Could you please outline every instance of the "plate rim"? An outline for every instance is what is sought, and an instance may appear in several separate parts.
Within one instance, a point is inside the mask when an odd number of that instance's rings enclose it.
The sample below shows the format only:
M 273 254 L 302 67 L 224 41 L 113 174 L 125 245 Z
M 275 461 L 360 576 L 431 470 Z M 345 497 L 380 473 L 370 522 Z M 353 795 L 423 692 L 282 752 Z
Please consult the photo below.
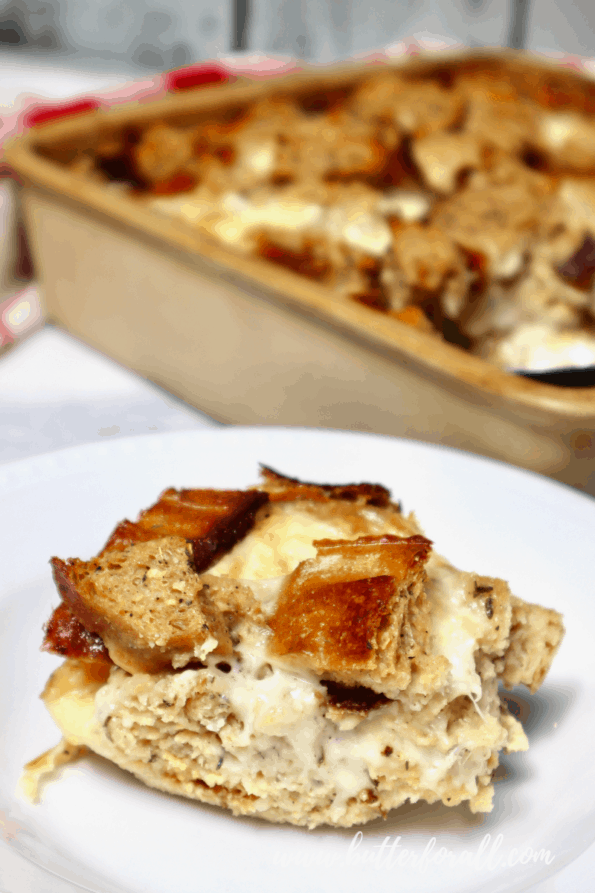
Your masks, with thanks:
M 495 466 L 505 473 L 517 478 L 531 480 L 548 488 L 552 487 L 595 507 L 595 496 L 564 482 L 547 476 L 535 470 L 523 468 L 498 458 L 486 456 L 449 445 L 396 435 L 339 428 L 318 428 L 310 426 L 276 425 L 230 425 L 160 432 L 125 435 L 106 442 L 90 441 L 28 456 L 21 459 L 13 459 L 0 464 L 0 492 L 6 484 L 5 477 L 30 466 L 54 465 L 72 455 L 101 454 L 118 450 L 132 450 L 132 445 L 171 440 L 180 440 L 205 437 L 212 438 L 232 436 L 239 432 L 268 434 L 274 436 L 279 432 L 309 435 L 368 439 L 383 442 L 391 441 L 433 453 L 451 455 L 480 466 Z

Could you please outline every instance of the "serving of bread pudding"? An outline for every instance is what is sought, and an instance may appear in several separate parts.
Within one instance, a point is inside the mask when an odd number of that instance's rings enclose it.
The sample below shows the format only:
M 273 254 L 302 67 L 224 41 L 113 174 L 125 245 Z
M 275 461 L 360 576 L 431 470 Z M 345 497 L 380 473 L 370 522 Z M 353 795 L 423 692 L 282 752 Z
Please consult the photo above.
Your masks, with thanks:
M 306 484 L 263 467 L 262 484 L 248 491 L 169 490 L 135 522 L 120 523 L 101 552 L 89 561 L 52 559 L 55 580 L 62 599 L 46 626 L 44 649 L 66 658 L 47 683 L 42 698 L 64 737 L 60 745 L 27 765 L 24 781 L 33 796 L 41 779 L 88 748 L 130 772 L 151 787 L 230 809 L 233 813 L 307 826 L 349 826 L 376 818 L 409 801 L 441 801 L 450 807 L 466 801 L 473 812 L 490 811 L 498 753 L 527 749 L 523 728 L 501 701 L 497 686 L 526 685 L 533 693 L 543 681 L 564 632 L 559 613 L 515 598 L 504 581 L 458 570 L 436 554 L 413 515 L 405 516 L 384 487 L 368 484 L 338 486 Z

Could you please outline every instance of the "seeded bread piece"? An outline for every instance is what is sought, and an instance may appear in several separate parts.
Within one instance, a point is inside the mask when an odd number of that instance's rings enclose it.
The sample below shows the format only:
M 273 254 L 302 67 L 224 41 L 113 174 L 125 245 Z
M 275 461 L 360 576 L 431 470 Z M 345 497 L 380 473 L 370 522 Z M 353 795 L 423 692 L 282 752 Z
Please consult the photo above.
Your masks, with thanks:
M 508 584 L 500 579 L 477 575 L 473 575 L 472 595 L 475 602 L 483 605 L 483 609 L 490 623 L 483 635 L 478 638 L 478 645 L 486 655 L 499 655 L 503 654 L 509 642 L 511 618 L 511 602 L 512 598 Z
M 504 668 L 501 674 L 501 679 L 505 687 L 509 689 L 519 684 L 525 684 L 533 694 L 540 687 L 551 665 L 565 632 L 561 614 L 554 610 L 526 602 L 512 595 L 511 599 L 512 613 L 510 632 L 510 642 L 504 657 Z
M 57 558 L 52 559 L 55 580 L 62 596 L 87 631 L 100 636 L 113 662 L 129 672 L 156 672 L 171 666 L 181 667 L 193 660 L 202 660 L 210 651 L 226 655 L 232 652 L 232 645 L 225 619 L 212 600 L 209 585 L 192 568 L 192 547 L 183 538 L 171 536 L 106 552 L 89 562 L 73 559 L 65 562 Z
M 259 509 L 268 502 L 268 494 L 256 490 L 241 491 L 202 489 L 180 490 L 169 488 L 163 492 L 155 504 L 140 513 L 137 521 L 124 520 L 117 525 L 97 558 L 102 559 L 115 551 L 122 551 L 135 544 L 146 543 L 169 536 L 182 537 L 191 543 L 191 566 L 198 573 L 206 570 L 248 533 L 254 524 Z M 54 576 L 65 601 L 55 609 L 47 624 L 43 647 L 46 651 L 71 657 L 93 657 L 102 651 L 107 656 L 103 643 L 94 631 L 84 626 L 81 601 L 76 590 L 78 577 L 85 577 L 84 562 L 53 560 Z M 93 621 L 97 628 L 105 626 L 96 615 Z M 79 614 L 73 613 L 72 608 L 78 606 Z

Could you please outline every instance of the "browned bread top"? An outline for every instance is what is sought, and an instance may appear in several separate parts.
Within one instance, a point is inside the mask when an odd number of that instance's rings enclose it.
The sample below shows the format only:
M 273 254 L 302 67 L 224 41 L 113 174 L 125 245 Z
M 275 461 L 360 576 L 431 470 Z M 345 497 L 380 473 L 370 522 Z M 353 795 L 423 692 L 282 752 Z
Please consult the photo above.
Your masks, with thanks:
M 262 465 L 261 472 L 262 482 L 259 489 L 267 492 L 271 501 L 294 501 L 303 500 L 316 501 L 339 500 L 362 503 L 379 507 L 386 507 L 390 505 L 390 491 L 381 485 L 368 483 L 336 485 L 315 484 L 301 481 L 295 478 L 285 476 L 269 467 Z
M 263 467 L 262 491 L 166 490 L 155 505 L 141 513 L 138 521 L 120 523 L 99 556 L 91 561 L 52 559 L 54 576 L 63 599 L 47 625 L 44 649 L 69 657 L 110 660 L 131 672 L 156 672 L 202 660 L 208 653 L 229 654 L 232 649 L 231 633 L 239 619 L 248 615 L 262 625 L 267 623 L 248 583 L 228 577 L 198 574 L 232 548 L 256 525 L 268 524 L 276 511 L 289 519 L 294 509 L 337 529 L 332 539 L 314 541 L 317 555 L 299 563 L 286 580 L 271 620 L 273 651 L 285 660 L 309 668 L 327 680 L 348 687 L 361 686 L 393 696 L 409 684 L 413 673 L 442 675 L 429 646 L 430 608 L 425 584 L 431 545 L 390 501 L 389 490 L 374 484 L 322 485 L 303 482 Z M 484 654 L 501 657 L 506 652 L 504 683 L 524 682 L 533 688 L 541 682 L 562 635 L 561 623 L 554 624 L 545 609 L 538 609 L 546 619 L 542 624 L 525 622 L 529 606 L 513 600 L 513 629 L 509 589 L 502 581 L 468 574 L 466 599 L 490 620 L 477 642 Z M 390 530 L 370 537 L 372 512 Z M 530 647 L 543 626 L 543 647 Z
M 247 491 L 234 491 L 203 489 L 177 490 L 171 488 L 164 491 L 156 504 L 141 512 L 136 523 L 125 520 L 117 526 L 100 554 L 125 547 L 133 543 L 149 541 L 167 536 L 179 536 L 192 541 L 194 567 L 199 573 L 209 567 L 223 554 L 233 547 L 253 526 L 256 513 L 268 500 L 268 494 L 257 490 Z
M 115 529 L 97 558 L 102 560 L 115 551 L 125 551 L 134 544 L 148 543 L 166 537 L 182 537 L 190 542 L 192 569 L 198 573 L 207 569 L 249 532 L 253 525 L 259 508 L 268 502 L 268 494 L 258 491 L 239 491 L 206 489 L 180 490 L 168 488 L 153 506 L 141 512 L 136 523 L 125 519 Z M 64 600 L 55 610 L 47 624 L 43 648 L 48 651 L 70 657 L 108 656 L 99 636 L 104 635 L 100 631 L 110 625 L 102 617 L 101 607 L 91 610 L 93 598 L 90 593 L 86 563 L 74 558 L 66 562 L 54 557 L 52 561 L 54 577 Z M 153 666 L 156 660 L 149 660 L 147 665 Z
M 422 536 L 401 537 L 393 535 L 359 537 L 355 540 L 317 541 L 317 557 L 300 563 L 290 576 L 280 596 L 275 614 L 269 621 L 274 633 L 272 650 L 312 669 L 319 674 L 348 685 L 367 685 L 376 690 L 398 689 L 408 684 L 411 674 L 409 659 L 413 660 L 425 643 L 426 630 L 418 641 L 404 631 L 407 616 L 415 602 L 421 610 L 424 595 L 425 565 L 431 550 L 431 542 Z
M 337 501 L 356 505 L 390 506 L 389 491 L 378 485 L 314 485 L 289 478 L 264 467 L 262 473 L 264 480 L 262 487 L 246 491 L 199 489 L 166 489 L 154 505 L 140 513 L 137 521 L 123 520 L 114 530 L 96 560 L 101 563 L 114 558 L 112 553 L 125 552 L 133 545 L 147 544 L 165 537 L 182 537 L 190 542 L 192 570 L 198 573 L 205 571 L 242 539 L 252 529 L 260 509 L 271 500 L 277 502 L 303 501 L 332 504 Z M 64 600 L 51 617 L 46 629 L 44 648 L 64 656 L 81 657 L 92 647 L 105 655 L 107 651 L 88 636 L 103 637 L 110 624 L 103 616 L 103 607 L 94 600 L 86 563 L 75 559 L 65 562 L 56 558 L 52 560 L 56 582 Z M 153 655 L 150 660 L 142 659 L 144 667 L 156 665 L 161 662 Z M 129 630 L 128 637 L 130 645 L 132 634 Z M 113 641 L 110 654 L 115 653 Z

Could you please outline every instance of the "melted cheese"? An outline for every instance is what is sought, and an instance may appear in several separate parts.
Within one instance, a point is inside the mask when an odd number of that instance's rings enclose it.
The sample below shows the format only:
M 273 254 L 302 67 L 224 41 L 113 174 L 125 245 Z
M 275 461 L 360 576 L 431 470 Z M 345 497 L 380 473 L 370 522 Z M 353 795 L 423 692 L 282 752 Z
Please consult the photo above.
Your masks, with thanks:
M 508 337 L 502 339 L 497 346 L 497 359 L 505 368 L 539 372 L 555 369 L 576 368 L 586 368 L 595 364 L 595 338 L 592 334 L 575 330 L 557 331 L 552 323 L 540 322 L 520 324 Z
M 579 116 L 575 113 L 559 112 L 551 112 L 541 118 L 540 134 L 544 142 L 549 149 L 553 151 L 560 151 L 582 128 L 583 122 Z
M 378 212 L 387 216 L 396 216 L 405 223 L 420 222 L 426 217 L 431 209 L 432 203 L 431 197 L 423 193 L 410 190 L 396 190 L 386 192 L 378 202 L 377 207 Z
M 85 661 L 67 660 L 50 678 L 42 696 L 57 724 L 63 730 L 68 741 L 76 745 L 86 745 L 92 747 L 97 743 L 96 713 L 95 696 L 103 687 L 104 679 L 93 679 L 88 671 L 89 665 Z
M 316 555 L 316 548 L 312 545 L 314 539 L 333 538 L 340 538 L 340 525 L 316 520 L 305 511 L 301 512 L 293 504 L 290 511 L 283 508 L 272 511 L 268 518 L 262 518 L 257 528 L 250 533 L 212 568 L 208 572 L 219 576 L 226 575 L 236 579 L 259 580 L 278 577 L 289 573 L 295 569 L 299 563 Z
M 300 508 L 299 503 L 277 503 L 269 507 L 266 513 L 261 515 L 257 526 L 208 572 L 219 576 L 226 575 L 235 579 L 264 580 L 291 573 L 302 561 L 315 557 L 316 551 L 312 541 L 323 539 L 354 539 L 362 535 L 364 525 L 366 535 L 379 535 L 383 533 L 393 533 L 397 535 L 411 535 L 405 519 L 401 524 L 396 518 L 391 522 L 382 512 L 370 507 L 359 509 L 360 530 L 355 533 L 351 519 L 342 517 L 339 513 L 328 520 L 317 518 L 305 508 Z
M 451 698 L 466 694 L 476 700 L 481 696 L 482 682 L 476 671 L 474 655 L 477 648 L 477 639 L 485 632 L 488 621 L 483 606 L 470 600 L 467 594 L 469 575 L 451 567 L 439 563 L 439 559 L 432 555 L 428 563 L 428 581 L 426 585 L 426 593 L 431 605 L 432 632 L 432 645 L 434 653 L 444 655 L 450 662 L 449 683 L 449 694 Z
M 339 206 L 328 211 L 325 223 L 325 230 L 333 241 L 342 242 L 354 249 L 376 257 L 384 255 L 389 249 L 392 243 L 392 231 L 381 215 L 371 213 L 356 206 L 344 207 Z
M 236 163 L 238 168 L 244 168 L 253 173 L 261 175 L 263 178 L 270 175 L 273 171 L 275 163 L 277 151 L 276 142 L 273 140 L 262 142 L 259 140 L 252 142 L 239 142 L 237 149 L 239 156 Z
M 314 674 L 295 672 L 267 654 L 266 637 L 259 640 L 252 638 L 241 643 L 238 649 L 240 657 L 234 662 L 230 673 L 223 676 L 213 673 L 217 690 L 241 721 L 242 728 L 232 741 L 223 738 L 224 747 L 234 756 L 226 765 L 245 786 L 264 754 L 271 754 L 275 760 L 280 757 L 300 766 L 300 774 L 307 779 L 310 787 L 323 786 L 335 792 L 333 808 L 340 816 L 347 800 L 373 787 L 371 779 L 381 773 L 385 759 L 383 752 L 388 743 L 402 760 L 407 760 L 423 788 L 434 789 L 461 761 L 468 760 L 467 749 L 458 744 L 453 747 L 444 730 L 423 728 L 413 730 L 409 724 L 403 722 L 399 733 L 400 706 L 396 702 L 374 710 L 365 718 L 360 718 L 355 729 L 340 729 L 337 724 L 326 717 L 321 709 L 326 691 Z M 456 768 L 461 784 L 466 785 L 471 796 L 476 790 L 476 767 L 474 763 Z
M 260 204 L 252 203 L 238 193 L 228 193 L 222 198 L 221 205 L 222 218 L 214 227 L 216 233 L 223 241 L 239 245 L 247 245 L 248 236 L 267 228 L 294 232 L 317 225 L 322 215 L 322 209 L 319 205 L 290 199 L 271 199 Z
M 278 665 L 268 654 L 269 630 L 257 628 L 248 633 L 237 647 L 237 657 L 228 661 L 232 668 L 228 675 L 216 676 L 218 690 L 224 695 L 243 724 L 243 735 L 240 744 L 248 745 L 254 734 L 282 735 L 296 733 L 303 722 L 309 720 L 317 714 L 325 692 L 314 674 L 289 670 Z

